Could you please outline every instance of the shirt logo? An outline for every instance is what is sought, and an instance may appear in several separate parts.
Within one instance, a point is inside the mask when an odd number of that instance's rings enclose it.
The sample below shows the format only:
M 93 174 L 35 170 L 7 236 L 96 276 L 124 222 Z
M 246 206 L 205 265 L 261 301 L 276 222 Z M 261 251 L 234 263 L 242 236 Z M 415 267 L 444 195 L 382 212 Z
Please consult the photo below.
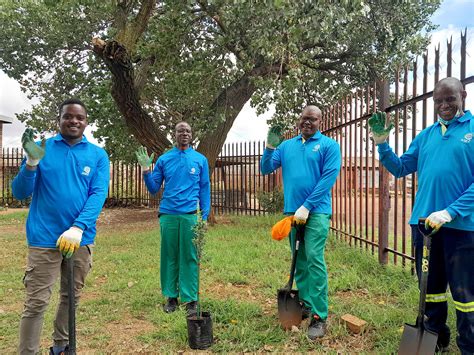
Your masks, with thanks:
M 470 142 L 472 139 L 473 138 L 473 134 L 472 133 L 468 133 L 460 140 L 464 143 L 470 143 Z
M 194 167 L 192 169 L 191 167 L 190 174 L 195 174 L 196 170 Z
M 316 144 L 312 150 L 314 152 L 315 152 L 319 151 L 320 147 L 320 144 L 317 144 L 317 146 Z
M 89 166 L 85 166 L 81 174 L 85 176 L 89 176 L 91 168 Z

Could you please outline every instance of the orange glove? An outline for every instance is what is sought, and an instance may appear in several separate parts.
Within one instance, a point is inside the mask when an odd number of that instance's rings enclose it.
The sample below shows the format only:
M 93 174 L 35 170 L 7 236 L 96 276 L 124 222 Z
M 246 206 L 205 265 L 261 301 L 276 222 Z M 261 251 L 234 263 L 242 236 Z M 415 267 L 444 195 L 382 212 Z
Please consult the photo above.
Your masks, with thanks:
M 278 222 L 273 226 L 271 231 L 272 239 L 277 240 L 281 240 L 285 238 L 289 235 L 293 221 L 293 216 L 290 216 L 283 219 Z

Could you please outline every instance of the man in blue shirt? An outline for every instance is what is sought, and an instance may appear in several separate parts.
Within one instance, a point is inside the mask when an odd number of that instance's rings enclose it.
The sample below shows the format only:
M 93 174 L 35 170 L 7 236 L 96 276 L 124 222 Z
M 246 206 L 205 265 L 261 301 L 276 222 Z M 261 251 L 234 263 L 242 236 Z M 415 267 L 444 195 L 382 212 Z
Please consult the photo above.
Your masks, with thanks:
M 300 297 L 303 302 L 303 311 L 307 316 L 311 315 L 311 321 L 308 330 L 308 337 L 312 340 L 323 337 L 326 331 L 326 321 L 328 313 L 327 288 L 327 273 L 324 255 L 326 241 L 329 229 L 329 222 L 332 211 L 331 204 L 331 189 L 339 173 L 341 164 L 341 157 L 339 145 L 332 139 L 321 134 L 319 127 L 322 114 L 318 107 L 310 105 L 304 108 L 300 117 L 298 124 L 301 134 L 294 138 L 281 142 L 281 138 L 270 130 L 266 148 L 261 161 L 261 170 L 263 174 L 268 174 L 280 167 L 282 168 L 284 195 L 284 214 L 294 214 L 295 223 L 305 224 L 305 237 L 297 258 L 295 277 Z M 290 239 L 291 245 L 294 246 L 295 228 L 291 230 Z
M 383 129 L 384 114 L 376 113 L 369 121 L 374 141 L 377 145 L 381 163 L 397 178 L 418 172 L 418 188 L 411 218 L 409 222 L 412 228 L 412 239 L 414 244 L 417 274 L 420 278 L 423 238 L 417 228 L 418 218 L 427 217 L 426 224 L 438 231 L 432 238 L 426 305 L 426 327 L 438 334 L 438 350 L 442 351 L 448 347 L 450 339 L 450 331 L 446 324 L 447 316 L 447 297 L 446 293 L 448 283 L 456 307 L 458 336 L 457 343 L 463 354 L 474 354 L 474 139 L 474 119 L 471 113 L 462 109 L 466 93 L 461 82 L 457 79 L 449 77 L 437 82 L 433 92 L 434 109 L 439 121 L 420 132 L 411 143 L 409 148 L 399 159 L 386 141 L 391 128 Z
M 191 148 L 192 132 L 190 125 L 185 122 L 180 122 L 175 127 L 176 146 L 162 155 L 156 163 L 153 172 L 148 171 L 154 156 L 149 157 L 143 147 L 137 151 L 137 159 L 143 170 L 144 181 L 151 194 L 156 194 L 164 182 L 163 194 L 159 208 L 159 215 L 161 238 L 160 275 L 163 296 L 167 297 L 167 301 L 163 308 L 165 312 L 170 313 L 176 311 L 178 304 L 178 296 L 185 303 L 188 316 L 193 315 L 197 308 L 198 280 L 198 259 L 196 247 L 193 242 L 194 236 L 193 228 L 197 221 L 197 208 L 199 203 L 202 219 L 206 222 L 210 209 L 210 186 L 208 160 L 202 155 Z
M 92 262 L 92 248 L 96 233 L 96 222 L 107 195 L 109 179 L 109 159 L 104 150 L 88 142 L 83 133 L 87 125 L 87 114 L 85 106 L 79 99 L 69 99 L 60 104 L 58 121 L 60 133 L 39 145 L 33 141 L 33 130 L 27 129 L 22 138 L 22 142 L 26 158 L 12 184 L 13 195 L 18 199 L 24 199 L 32 195 L 32 199 L 26 224 L 26 230 L 28 246 L 28 258 L 24 281 L 26 292 L 26 300 L 20 324 L 19 354 L 35 354 L 39 351 L 40 339 L 44 313 L 49 303 L 53 287 L 59 275 L 61 275 L 60 300 L 54 324 L 52 353 L 57 354 L 65 351 L 68 340 L 68 284 L 65 259 L 75 255 L 75 275 L 76 305 Z

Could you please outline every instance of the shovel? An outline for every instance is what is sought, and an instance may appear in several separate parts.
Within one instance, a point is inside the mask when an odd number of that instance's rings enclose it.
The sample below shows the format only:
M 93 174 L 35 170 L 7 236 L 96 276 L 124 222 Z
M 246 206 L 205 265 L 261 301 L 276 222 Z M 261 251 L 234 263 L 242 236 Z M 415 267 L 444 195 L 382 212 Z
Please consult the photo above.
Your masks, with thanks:
M 68 287 L 68 302 L 69 300 L 68 309 L 68 323 L 69 343 L 66 349 L 66 353 L 72 355 L 76 355 L 76 344 L 75 309 L 75 293 L 74 270 L 74 255 L 67 259 Z
M 436 231 L 433 229 L 425 229 L 425 218 L 420 218 L 418 222 L 418 228 L 423 237 L 423 251 L 421 271 L 420 292 L 418 315 L 416 321 L 416 325 L 405 324 L 398 353 L 400 355 L 410 354 L 423 355 L 431 355 L 435 353 L 436 346 L 437 342 L 438 334 L 425 328 L 424 323 L 424 318 L 428 276 L 431 241 L 431 237 Z
M 277 296 L 278 304 L 278 314 L 280 323 L 283 329 L 288 330 L 292 328 L 292 326 L 299 326 L 302 320 L 302 307 L 299 299 L 298 290 L 292 289 L 296 265 L 296 261 L 299 247 L 304 237 L 304 230 L 305 226 L 302 224 L 295 224 L 296 231 L 295 246 L 292 258 L 289 281 L 285 287 L 278 290 Z

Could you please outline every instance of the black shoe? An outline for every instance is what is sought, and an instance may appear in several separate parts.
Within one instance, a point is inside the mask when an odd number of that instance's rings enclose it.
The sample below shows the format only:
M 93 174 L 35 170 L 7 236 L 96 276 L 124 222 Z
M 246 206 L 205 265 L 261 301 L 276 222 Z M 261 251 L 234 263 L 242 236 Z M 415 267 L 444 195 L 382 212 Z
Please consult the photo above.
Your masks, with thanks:
M 443 330 L 439 332 L 435 351 L 437 353 L 448 353 L 448 351 L 450 340 L 450 329 L 446 326 Z
M 309 318 L 311 315 L 311 308 L 310 308 L 304 304 L 302 306 L 302 318 L 303 320 Z
M 312 315 L 311 321 L 309 326 L 308 329 L 308 337 L 310 340 L 314 340 L 318 338 L 322 338 L 325 335 L 326 331 L 326 322 L 322 320 L 316 315 Z
M 186 304 L 186 311 L 187 317 L 192 317 L 197 315 L 197 301 L 192 301 L 187 303 Z
M 167 302 L 163 307 L 163 310 L 167 313 L 171 313 L 177 310 L 178 302 L 177 298 L 169 298 L 168 297 Z

